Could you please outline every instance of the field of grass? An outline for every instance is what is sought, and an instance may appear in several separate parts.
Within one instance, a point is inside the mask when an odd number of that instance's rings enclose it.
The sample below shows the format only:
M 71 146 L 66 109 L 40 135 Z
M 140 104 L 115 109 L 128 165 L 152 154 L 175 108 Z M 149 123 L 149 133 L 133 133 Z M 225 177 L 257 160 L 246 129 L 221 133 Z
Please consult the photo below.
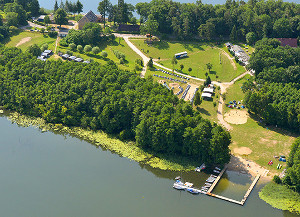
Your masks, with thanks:
M 87 54 L 85 53 L 73 52 L 73 55 L 85 59 L 92 59 L 97 62 L 104 64 L 109 60 L 113 60 L 121 69 L 126 70 L 133 70 L 135 66 L 135 60 L 140 58 L 126 43 L 122 38 L 120 41 L 120 45 L 118 37 L 115 41 L 107 43 L 103 43 L 99 46 L 100 50 L 101 50 L 99 54 L 95 55 L 91 53 Z M 125 54 L 126 58 L 126 60 L 124 64 L 120 64 L 119 61 L 115 55 L 114 56 L 113 50 L 117 50 Z M 62 51 L 60 52 L 67 53 L 65 52 L 71 48 L 66 47 L 58 46 L 57 51 Z M 106 51 L 108 53 L 108 57 L 105 59 L 102 58 L 100 54 L 102 51 Z
M 205 79 L 205 73 L 208 73 L 206 66 L 207 63 L 212 63 L 213 67 L 209 75 L 212 80 L 225 81 L 230 81 L 236 77 L 240 74 L 245 71 L 243 68 L 238 68 L 235 70 L 227 56 L 219 49 L 210 44 L 205 43 L 189 42 L 169 42 L 165 41 L 155 42 L 152 46 L 148 46 L 142 39 L 131 39 L 132 44 L 133 43 L 146 55 L 155 59 L 159 59 L 159 63 L 169 68 L 173 68 L 171 61 L 174 54 L 180 52 L 187 51 L 189 57 L 181 59 L 179 59 L 177 65 L 175 65 L 176 70 L 180 69 L 180 65 L 183 64 L 184 66 L 182 72 L 189 75 Z M 188 71 L 188 68 L 192 68 L 191 72 Z
M 19 34 L 15 36 L 11 37 L 10 41 L 5 45 L 9 47 L 14 47 L 24 38 L 31 37 L 31 40 L 17 47 L 24 51 L 30 46 L 34 44 L 36 44 L 39 46 L 41 46 L 46 43 L 49 45 L 49 49 L 53 49 L 52 50 L 55 48 L 55 44 L 56 38 L 52 38 L 47 36 L 40 33 L 24 31 Z
M 266 185 L 259 193 L 259 197 L 263 200 L 268 203 L 273 207 L 278 209 L 285 210 L 299 214 L 300 214 L 300 195 L 297 193 L 287 188 L 286 186 L 277 184 L 276 184 L 272 182 Z
M 290 146 L 294 142 L 296 134 L 295 136 L 281 129 L 274 127 L 266 126 L 262 123 L 254 116 L 251 114 L 246 123 L 241 125 L 237 125 L 231 124 L 233 128 L 231 131 L 232 139 L 231 150 L 234 150 L 234 148 L 243 147 L 247 147 L 252 150 L 252 154 L 243 157 L 254 161 L 273 172 L 277 173 L 281 172 L 284 167 L 286 163 L 280 162 L 274 158 L 274 156 L 285 155 L 287 156 L 290 150 Z M 238 101 L 244 99 L 244 94 L 241 89 L 243 82 L 251 76 L 247 76 L 242 79 L 238 81 L 227 90 L 226 103 L 224 109 L 224 114 L 232 109 L 226 107 L 229 101 L 236 100 Z M 276 169 L 278 163 L 284 166 L 280 171 Z M 271 167 L 267 163 L 272 159 L 274 163 Z

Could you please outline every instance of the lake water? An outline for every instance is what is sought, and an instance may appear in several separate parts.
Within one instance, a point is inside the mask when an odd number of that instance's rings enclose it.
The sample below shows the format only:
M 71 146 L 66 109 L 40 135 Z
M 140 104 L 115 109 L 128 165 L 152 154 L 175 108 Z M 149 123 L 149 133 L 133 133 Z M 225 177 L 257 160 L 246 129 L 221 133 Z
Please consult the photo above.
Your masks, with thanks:
M 33 217 L 37 216 L 50 217 L 80 217 L 84 216 L 93 217 L 151 217 L 155 216 L 168 217 L 181 217 L 185 216 L 192 217 L 200 216 L 211 217 L 225 216 L 236 217 L 268 216 L 277 217 L 295 217 L 296 215 L 278 210 L 273 208 L 258 198 L 258 191 L 264 185 L 258 184 L 243 207 L 203 195 L 193 195 L 172 189 L 173 178 L 178 175 L 178 172 L 171 172 L 150 168 L 97 147 L 79 139 L 66 135 L 55 134 L 51 132 L 43 132 L 32 127 L 27 128 L 16 126 L 0 114 L 0 216 L 9 217 Z M 229 171 L 222 180 L 214 192 L 240 200 L 251 181 L 248 177 Z M 191 172 L 182 174 L 186 180 L 191 181 L 200 186 L 208 176 L 202 173 Z
M 98 13 L 97 10 L 98 5 L 100 1 L 101 0 L 80 0 L 84 6 L 83 11 L 83 12 L 87 12 L 90 10 L 91 10 L 96 13 Z M 56 0 L 39 0 L 40 6 L 49 9 L 53 9 L 55 1 Z M 227 1 L 225 0 L 202 0 L 203 3 L 210 4 L 214 4 L 212 5 L 219 4 L 223 4 Z M 130 3 L 134 5 L 139 2 L 149 2 L 152 0 L 125 0 L 126 3 Z M 185 3 L 190 3 L 197 2 L 194 0 L 177 0 L 178 2 Z M 300 0 L 284 0 L 284 2 L 291 2 L 300 3 Z M 116 0 L 111 0 L 109 1 L 113 4 L 117 4 L 118 1 Z M 78 0 L 68 0 L 71 2 L 75 2 Z M 59 4 L 60 4 L 60 0 L 57 0 Z

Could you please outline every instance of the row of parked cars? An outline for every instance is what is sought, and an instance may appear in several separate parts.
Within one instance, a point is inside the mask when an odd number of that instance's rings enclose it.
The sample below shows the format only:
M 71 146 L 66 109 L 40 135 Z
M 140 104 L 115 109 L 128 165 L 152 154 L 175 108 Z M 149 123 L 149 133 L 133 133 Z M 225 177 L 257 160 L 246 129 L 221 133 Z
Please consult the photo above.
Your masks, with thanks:
M 74 56 L 72 56 L 68 54 L 58 53 L 58 55 L 62 57 L 62 59 L 68 60 L 70 61 L 81 62 L 85 63 L 89 63 L 91 62 L 86 60 L 85 62 L 82 58 L 81 58 Z

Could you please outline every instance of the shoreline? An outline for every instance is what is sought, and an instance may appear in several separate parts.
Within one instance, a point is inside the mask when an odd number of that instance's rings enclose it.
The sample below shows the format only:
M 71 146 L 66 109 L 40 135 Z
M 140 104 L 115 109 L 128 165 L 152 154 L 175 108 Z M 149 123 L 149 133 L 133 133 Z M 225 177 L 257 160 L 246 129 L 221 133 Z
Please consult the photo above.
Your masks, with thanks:
M 4 116 L 13 123 L 15 123 L 23 127 L 28 127 L 32 126 L 39 129 L 43 132 L 51 131 L 52 132 L 58 132 L 62 134 L 66 133 L 70 135 L 84 140 L 96 146 L 101 147 L 119 155 L 119 156 L 124 157 L 149 166 L 163 170 L 178 171 L 190 171 L 195 169 L 196 162 L 190 161 L 183 159 L 176 162 L 172 161 L 172 159 L 166 159 L 160 158 L 150 153 L 148 153 L 137 146 L 132 141 L 128 142 L 124 142 L 118 139 L 109 137 L 110 136 L 102 131 L 94 131 L 77 127 L 67 127 L 60 124 L 45 123 L 47 122 L 41 118 L 32 117 L 14 112 L 4 112 Z M 229 170 L 237 171 L 243 173 L 247 173 L 254 177 L 258 174 L 262 175 L 260 180 L 271 181 L 273 174 L 269 173 L 269 171 L 252 161 L 248 160 L 236 155 L 231 155 L 231 159 L 227 166 Z

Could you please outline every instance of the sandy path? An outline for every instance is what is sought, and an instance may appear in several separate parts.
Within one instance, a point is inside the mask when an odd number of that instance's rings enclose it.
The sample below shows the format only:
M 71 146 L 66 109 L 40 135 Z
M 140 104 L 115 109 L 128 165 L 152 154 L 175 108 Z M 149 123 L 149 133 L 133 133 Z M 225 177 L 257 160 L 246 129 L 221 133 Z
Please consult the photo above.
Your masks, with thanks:
M 188 91 L 186 96 L 184 100 L 186 101 L 190 101 L 192 98 L 194 94 L 196 88 L 200 87 L 194 84 L 188 83 L 191 87 L 190 87 L 189 91 Z
M 31 41 L 32 37 L 26 37 L 22 39 L 17 43 L 16 47 L 20 46 L 21 45 L 30 41 Z

